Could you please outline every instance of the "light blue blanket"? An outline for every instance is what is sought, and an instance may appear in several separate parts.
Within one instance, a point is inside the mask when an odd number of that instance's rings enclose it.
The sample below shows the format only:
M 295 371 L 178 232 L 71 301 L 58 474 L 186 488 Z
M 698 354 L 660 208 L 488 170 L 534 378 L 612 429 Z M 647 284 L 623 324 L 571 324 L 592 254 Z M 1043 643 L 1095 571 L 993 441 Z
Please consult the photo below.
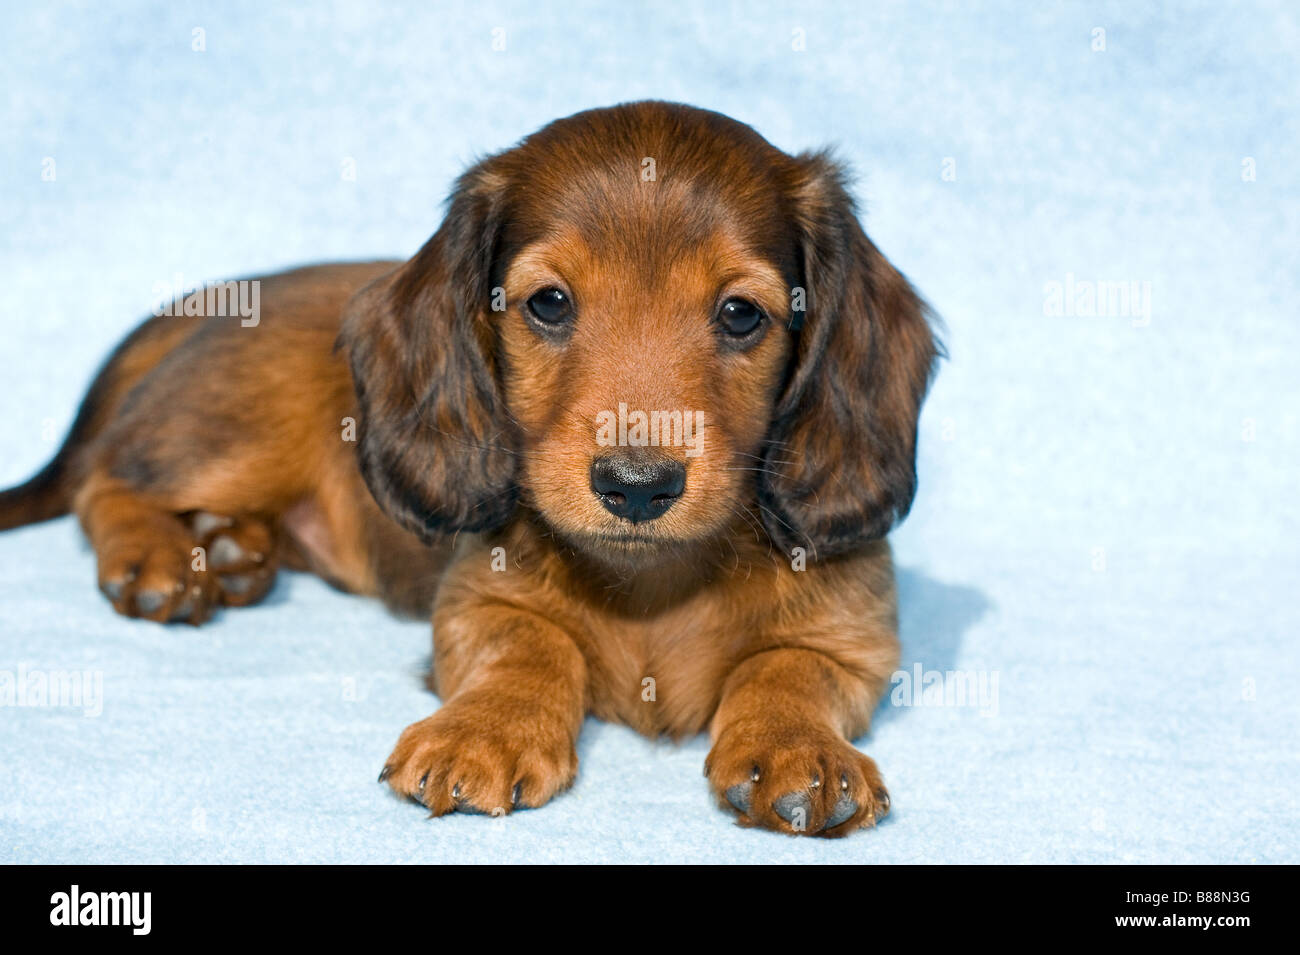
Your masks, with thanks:
M 1138 5 L 950 4 L 689 4 L 651 3 L 344 4 L 288 12 L 279 4 L 24 5 L 0 32 L 0 324 L 0 483 L 22 480 L 53 452 L 97 363 L 178 274 L 191 283 L 321 260 L 410 255 L 437 225 L 450 180 L 467 161 L 580 108 L 648 96 L 688 101 L 732 114 L 791 151 L 831 143 L 858 168 L 868 231 L 943 315 L 950 352 L 922 418 L 919 497 L 894 542 L 901 573 L 905 673 L 860 745 L 878 761 L 893 793 L 893 814 L 878 830 L 833 843 L 738 829 L 709 802 L 701 772 L 707 742 L 654 743 L 616 726 L 588 723 L 576 788 L 547 807 L 502 819 L 457 816 L 433 821 L 374 782 L 399 731 L 437 706 L 421 684 L 431 633 L 307 577 L 284 575 L 265 606 L 224 614 L 198 631 L 119 619 L 94 589 L 94 561 L 71 518 L 0 536 L 0 685 L 23 686 L 0 706 L 0 859 L 21 862 L 320 861 L 1299 862 L 1299 380 L 1300 28 L 1293 3 L 1181 5 L 1165 15 Z M 36 692 L 62 672 L 80 697 Z M 951 673 L 952 694 L 918 691 Z

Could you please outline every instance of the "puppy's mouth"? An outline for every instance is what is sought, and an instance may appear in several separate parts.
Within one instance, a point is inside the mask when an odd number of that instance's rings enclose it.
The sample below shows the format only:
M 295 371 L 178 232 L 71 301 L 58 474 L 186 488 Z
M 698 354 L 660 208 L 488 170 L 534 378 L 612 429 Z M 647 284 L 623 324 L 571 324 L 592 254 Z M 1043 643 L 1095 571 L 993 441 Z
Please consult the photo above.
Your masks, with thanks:
M 573 549 L 604 564 L 612 561 L 616 563 L 658 561 L 674 551 L 688 546 L 688 542 L 665 535 L 662 531 L 656 532 L 647 524 L 629 524 L 625 527 L 609 528 L 603 527 L 561 531 L 561 535 Z
M 582 531 L 577 536 L 588 547 L 616 548 L 638 553 L 655 551 L 676 545 L 677 541 L 652 532 L 646 526 L 630 525 L 626 529 Z

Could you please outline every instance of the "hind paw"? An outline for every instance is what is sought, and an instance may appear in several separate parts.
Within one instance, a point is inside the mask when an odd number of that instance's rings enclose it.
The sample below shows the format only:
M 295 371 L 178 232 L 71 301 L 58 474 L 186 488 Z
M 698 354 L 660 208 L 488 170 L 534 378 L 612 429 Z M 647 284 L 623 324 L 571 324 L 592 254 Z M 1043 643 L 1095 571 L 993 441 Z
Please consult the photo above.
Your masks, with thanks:
M 226 518 L 199 511 L 192 519 L 195 532 L 206 552 L 208 571 L 215 575 L 221 603 L 232 607 L 249 605 L 262 599 L 274 584 L 275 572 L 273 553 L 274 541 L 267 525 L 259 520 Z
M 186 519 L 164 514 L 116 535 L 99 553 L 99 587 L 119 614 L 159 622 L 182 622 L 197 625 L 207 620 L 217 606 L 246 606 L 264 597 L 274 581 L 271 532 L 265 523 L 255 520 L 233 519 L 196 511 Z
M 179 519 L 153 521 L 117 536 L 99 551 L 99 587 L 120 614 L 159 622 L 180 621 L 198 625 L 209 617 L 217 596 L 215 579 L 206 570 L 189 531 Z

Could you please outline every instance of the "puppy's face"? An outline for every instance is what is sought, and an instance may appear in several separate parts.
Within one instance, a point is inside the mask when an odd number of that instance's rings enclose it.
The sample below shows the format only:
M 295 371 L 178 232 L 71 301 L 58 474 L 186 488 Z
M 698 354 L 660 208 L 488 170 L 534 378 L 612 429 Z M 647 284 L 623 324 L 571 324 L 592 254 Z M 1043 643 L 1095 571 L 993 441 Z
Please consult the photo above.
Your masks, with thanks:
M 392 516 L 419 534 L 488 529 L 507 521 L 522 501 L 571 544 L 598 556 L 633 558 L 708 540 L 758 510 L 769 535 L 783 546 L 804 546 L 813 557 L 848 550 L 884 533 L 907 509 L 913 493 L 916 421 L 936 350 L 918 298 L 861 232 L 837 167 L 822 155 L 788 156 L 746 126 L 716 114 L 660 102 L 585 112 L 557 122 L 463 175 L 442 228 L 407 265 L 361 292 L 352 304 L 343 332 L 362 408 L 360 459 L 371 490 Z
M 705 539 L 723 530 L 752 499 L 763 444 L 789 359 L 792 279 L 752 231 L 723 181 L 708 183 L 705 198 L 670 181 L 640 182 L 633 163 L 624 170 L 599 170 L 605 221 L 584 219 L 566 195 L 543 196 L 529 216 L 550 223 L 544 234 L 523 244 L 504 271 L 505 312 L 499 316 L 505 405 L 518 428 L 522 491 L 525 499 L 567 540 L 594 553 L 626 556 Z

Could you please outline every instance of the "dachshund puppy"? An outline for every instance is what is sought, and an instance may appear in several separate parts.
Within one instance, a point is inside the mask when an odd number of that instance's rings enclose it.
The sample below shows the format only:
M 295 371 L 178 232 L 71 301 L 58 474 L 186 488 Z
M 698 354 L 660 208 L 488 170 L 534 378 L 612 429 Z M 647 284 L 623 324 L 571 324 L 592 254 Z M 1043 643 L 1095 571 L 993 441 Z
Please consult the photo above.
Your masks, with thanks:
M 864 731 L 898 659 L 894 578 L 886 532 L 907 513 L 914 495 L 917 418 L 938 352 L 922 301 L 861 230 L 839 167 L 823 154 L 787 155 L 735 120 L 687 106 L 647 102 L 589 111 L 558 121 L 461 175 L 440 229 L 409 262 L 309 267 L 259 280 L 261 314 L 255 324 L 205 313 L 201 290 L 131 333 L 99 373 L 58 456 L 30 482 L 0 495 L 0 528 L 76 513 L 97 554 L 99 586 L 120 613 L 156 621 L 203 622 L 216 606 L 244 606 L 266 594 L 278 566 L 310 570 L 352 593 L 380 596 L 397 609 L 433 615 L 435 714 L 403 731 L 380 778 L 434 812 L 500 812 L 543 805 L 574 780 L 576 738 L 586 713 L 672 738 L 710 729 L 713 744 L 705 769 L 713 794 L 745 824 L 834 837 L 874 824 L 890 806 L 877 766 L 849 742 Z

